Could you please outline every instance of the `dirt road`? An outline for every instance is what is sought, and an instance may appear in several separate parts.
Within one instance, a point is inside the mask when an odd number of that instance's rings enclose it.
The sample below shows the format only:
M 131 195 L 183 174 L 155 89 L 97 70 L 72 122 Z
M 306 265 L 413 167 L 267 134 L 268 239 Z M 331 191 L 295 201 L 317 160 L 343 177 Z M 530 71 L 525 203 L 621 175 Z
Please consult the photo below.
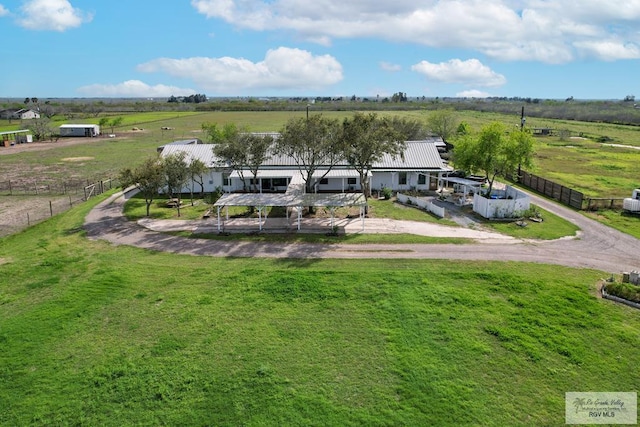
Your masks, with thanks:
M 579 226 L 582 230 L 579 236 L 551 241 L 506 241 L 499 243 L 491 239 L 478 241 L 474 244 L 400 244 L 396 245 L 380 244 L 355 245 L 343 244 L 294 244 L 239 242 L 225 242 L 212 240 L 184 238 L 150 230 L 124 218 L 122 212 L 124 197 L 119 194 L 100 204 L 86 217 L 85 228 L 90 239 L 102 239 L 117 245 L 129 245 L 159 251 L 200 256 L 235 257 L 303 258 L 311 259 L 328 258 L 360 259 L 365 258 L 403 258 L 426 259 L 518 261 L 561 265 L 583 268 L 591 268 L 613 273 L 640 269 L 640 240 L 610 228 L 554 203 L 532 195 L 534 204 L 565 218 Z

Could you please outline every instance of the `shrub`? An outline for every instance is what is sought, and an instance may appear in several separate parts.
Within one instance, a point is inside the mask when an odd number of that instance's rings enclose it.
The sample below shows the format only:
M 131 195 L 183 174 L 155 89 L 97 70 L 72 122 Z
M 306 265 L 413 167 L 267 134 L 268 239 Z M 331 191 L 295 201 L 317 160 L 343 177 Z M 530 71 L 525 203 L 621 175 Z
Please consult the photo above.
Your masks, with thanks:
M 387 200 L 391 199 L 392 195 L 392 190 L 389 188 L 386 187 L 382 189 L 383 196 L 385 200 Z
M 606 285 L 605 289 L 607 293 L 633 302 L 640 303 L 640 287 L 629 283 L 612 283 Z

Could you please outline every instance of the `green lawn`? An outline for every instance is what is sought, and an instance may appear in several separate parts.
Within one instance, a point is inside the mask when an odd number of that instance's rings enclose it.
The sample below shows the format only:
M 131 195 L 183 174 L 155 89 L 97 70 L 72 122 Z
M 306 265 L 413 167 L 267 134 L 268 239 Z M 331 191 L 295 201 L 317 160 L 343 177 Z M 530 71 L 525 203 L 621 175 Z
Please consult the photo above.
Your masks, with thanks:
M 92 201 L 16 235 L 0 239 L 0 425 L 248 425 L 357 425 L 480 425 L 485 426 L 564 425 L 564 396 L 567 391 L 636 391 L 640 383 L 638 341 L 640 333 L 640 312 L 595 297 L 595 286 L 603 272 L 533 264 L 423 260 L 310 260 L 222 259 L 153 252 L 86 240 L 80 225 Z
M 617 211 L 609 210 L 602 210 L 595 212 L 584 212 L 585 215 L 602 223 L 638 238 L 640 239 L 640 215 Z
M 543 222 L 537 222 L 528 218 L 523 218 L 522 221 L 511 221 L 507 222 L 493 221 L 487 221 L 485 224 L 498 232 L 522 239 L 530 239 L 551 240 L 569 236 L 575 236 L 579 228 L 572 223 L 556 215 L 537 206 L 531 205 L 539 213 L 539 217 Z

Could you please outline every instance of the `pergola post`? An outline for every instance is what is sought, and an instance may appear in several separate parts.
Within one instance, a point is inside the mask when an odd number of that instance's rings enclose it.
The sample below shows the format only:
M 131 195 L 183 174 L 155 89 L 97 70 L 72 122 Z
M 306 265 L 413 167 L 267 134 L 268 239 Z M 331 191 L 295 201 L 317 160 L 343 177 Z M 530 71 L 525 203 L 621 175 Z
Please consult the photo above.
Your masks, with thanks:
M 264 206 L 256 206 L 257 210 L 258 210 L 259 220 L 259 230 L 262 231 L 262 212 L 264 208 Z
M 221 223 L 220 212 L 223 207 L 224 206 L 217 206 L 217 226 L 218 232 L 221 232 Z

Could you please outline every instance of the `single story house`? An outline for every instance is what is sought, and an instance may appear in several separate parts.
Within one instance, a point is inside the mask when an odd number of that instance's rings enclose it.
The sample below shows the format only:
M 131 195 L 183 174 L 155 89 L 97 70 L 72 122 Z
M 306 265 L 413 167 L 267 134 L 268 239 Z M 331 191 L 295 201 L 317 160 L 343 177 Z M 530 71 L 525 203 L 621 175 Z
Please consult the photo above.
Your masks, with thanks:
M 272 154 L 260 167 L 255 178 L 249 170 L 235 170 L 222 159 L 218 159 L 213 152 L 213 145 L 209 144 L 186 145 L 178 144 L 166 144 L 160 155 L 164 157 L 182 152 L 186 153 L 186 159 L 199 159 L 210 168 L 204 179 L 204 192 L 211 192 L 220 187 L 226 193 L 242 192 L 244 188 L 243 177 L 249 190 L 252 184 L 257 187 L 260 193 L 285 192 L 289 190 L 290 185 L 300 185 L 302 174 L 292 157 Z M 407 142 L 403 156 L 397 158 L 387 155 L 380 161 L 375 163 L 367 173 L 370 178 L 372 192 L 388 187 L 394 191 L 423 190 L 436 190 L 444 177 L 452 170 L 440 156 L 437 143 L 441 138 L 433 137 L 425 140 Z M 314 174 L 313 193 L 331 193 L 362 192 L 359 173 L 345 161 L 327 171 L 329 167 L 320 165 Z M 188 192 L 191 187 L 190 182 L 183 191 Z M 199 185 L 195 184 L 194 190 L 199 191 Z
M 36 119 L 40 118 L 40 114 L 36 111 L 31 109 L 26 109 L 8 109 L 0 111 L 0 118 L 7 119 L 25 120 Z
M 100 126 L 96 124 L 65 124 L 60 126 L 60 137 L 95 137 L 100 135 Z

